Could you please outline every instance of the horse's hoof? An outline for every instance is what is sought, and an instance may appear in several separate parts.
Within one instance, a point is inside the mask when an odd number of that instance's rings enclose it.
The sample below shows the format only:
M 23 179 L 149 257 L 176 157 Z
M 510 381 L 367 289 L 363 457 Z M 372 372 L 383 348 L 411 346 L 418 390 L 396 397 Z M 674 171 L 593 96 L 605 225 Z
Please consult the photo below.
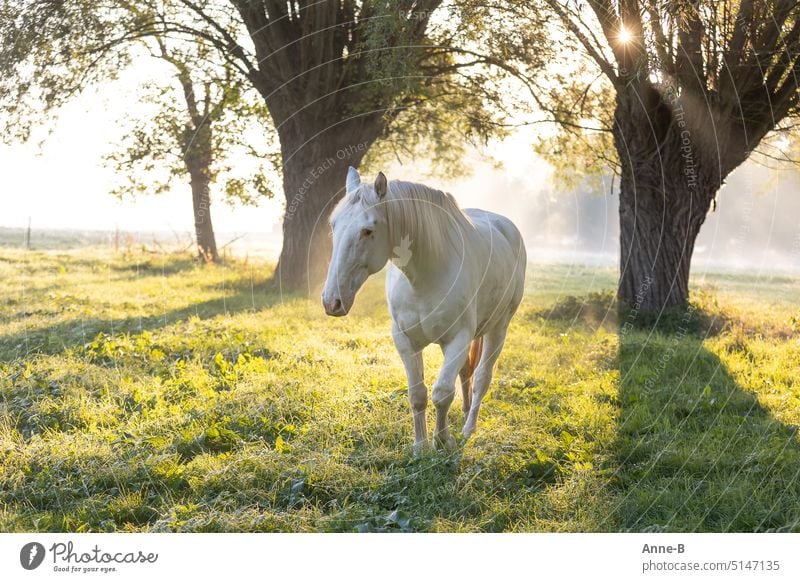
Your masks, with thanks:
M 468 424 L 465 424 L 462 430 L 462 434 L 465 439 L 466 439 L 470 438 L 475 431 L 475 427 Z

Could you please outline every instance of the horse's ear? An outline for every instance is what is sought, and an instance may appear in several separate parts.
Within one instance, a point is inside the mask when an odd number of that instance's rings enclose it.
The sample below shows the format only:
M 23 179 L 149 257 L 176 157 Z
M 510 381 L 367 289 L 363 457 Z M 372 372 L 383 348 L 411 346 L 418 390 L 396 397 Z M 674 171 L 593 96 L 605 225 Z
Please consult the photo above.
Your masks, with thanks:
M 387 189 L 387 178 L 383 172 L 379 172 L 375 180 L 374 185 L 374 189 L 378 197 L 378 198 L 382 198 L 386 195 Z
M 350 166 L 348 170 L 346 181 L 346 192 L 351 193 L 355 191 L 361 183 L 361 179 L 359 173 L 354 167 Z

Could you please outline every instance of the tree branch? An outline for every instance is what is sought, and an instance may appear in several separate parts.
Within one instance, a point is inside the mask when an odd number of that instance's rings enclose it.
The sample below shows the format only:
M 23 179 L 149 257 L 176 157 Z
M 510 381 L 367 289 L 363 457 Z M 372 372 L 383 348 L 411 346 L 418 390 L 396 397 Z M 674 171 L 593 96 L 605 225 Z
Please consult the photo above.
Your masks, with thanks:
M 545 0 L 551 9 L 558 15 L 563 24 L 579 41 L 584 47 L 591 57 L 614 86 L 621 86 L 621 80 L 615 72 L 613 67 L 601 54 L 600 50 L 594 46 L 576 24 L 565 11 L 559 0 Z

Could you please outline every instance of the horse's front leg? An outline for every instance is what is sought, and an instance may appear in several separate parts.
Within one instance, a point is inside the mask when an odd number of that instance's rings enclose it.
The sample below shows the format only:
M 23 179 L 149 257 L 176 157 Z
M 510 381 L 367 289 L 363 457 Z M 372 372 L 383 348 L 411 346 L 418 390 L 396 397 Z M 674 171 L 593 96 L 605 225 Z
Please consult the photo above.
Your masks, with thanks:
M 450 433 L 447 415 L 455 395 L 455 382 L 467 358 L 470 345 L 474 335 L 466 331 L 462 331 L 449 341 L 441 345 L 444 357 L 444 363 L 432 390 L 432 400 L 436 409 L 436 427 L 434 435 L 434 445 L 441 446 L 451 449 L 455 446 L 455 441 Z
M 414 346 L 407 336 L 397 329 L 393 328 L 392 334 L 397 349 L 405 368 L 408 384 L 408 394 L 413 416 L 414 432 L 414 453 L 418 454 L 427 447 L 428 443 L 426 418 L 427 396 L 427 388 L 424 383 L 424 364 L 421 350 Z

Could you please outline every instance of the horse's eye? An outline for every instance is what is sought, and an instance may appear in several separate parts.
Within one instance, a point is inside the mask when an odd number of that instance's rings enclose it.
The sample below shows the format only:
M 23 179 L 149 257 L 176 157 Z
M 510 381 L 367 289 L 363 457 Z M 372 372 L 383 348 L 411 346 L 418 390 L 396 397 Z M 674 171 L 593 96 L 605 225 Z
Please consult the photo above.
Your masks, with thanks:
M 372 229 L 365 228 L 361 230 L 360 235 L 361 239 L 368 237 L 372 235 L 373 231 Z

